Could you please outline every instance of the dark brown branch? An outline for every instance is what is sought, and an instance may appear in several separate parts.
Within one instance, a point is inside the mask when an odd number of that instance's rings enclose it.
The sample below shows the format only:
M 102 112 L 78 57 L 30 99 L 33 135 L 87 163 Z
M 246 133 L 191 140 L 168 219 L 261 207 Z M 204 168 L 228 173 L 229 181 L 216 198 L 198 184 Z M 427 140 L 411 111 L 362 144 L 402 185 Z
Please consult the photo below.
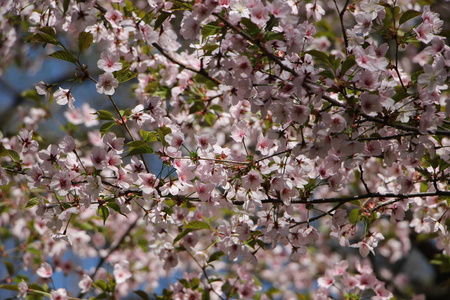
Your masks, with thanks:
M 347 8 L 348 4 L 350 0 L 347 0 L 342 9 L 343 10 L 339 10 L 336 0 L 333 0 L 336 7 L 336 9 L 339 15 L 340 23 L 343 37 L 344 41 L 345 49 L 347 53 L 348 45 L 348 39 L 343 21 L 343 18 Z
M 293 228 L 299 225 L 307 224 L 314 221 L 318 220 L 328 215 L 331 215 L 332 212 L 336 210 L 344 204 L 344 202 L 340 203 L 339 203 L 335 206 L 329 210 L 319 215 L 309 219 L 305 221 L 297 222 L 293 225 L 290 226 L 290 228 Z
M 151 44 L 157 49 L 159 50 L 161 54 L 171 61 L 172 63 L 176 64 L 181 67 L 203 76 L 212 81 L 218 85 L 222 82 L 218 79 L 210 76 L 208 72 L 204 69 L 203 70 L 203 66 L 198 70 L 188 66 L 177 60 L 168 54 L 159 44 L 155 43 Z
M 250 36 L 237 27 L 230 23 L 227 19 L 220 15 L 216 13 L 213 13 L 213 15 L 220 19 L 223 22 L 234 31 L 246 39 L 250 43 L 255 45 L 263 52 L 265 56 L 269 57 L 272 61 L 278 65 L 284 70 L 290 73 L 296 77 L 298 77 L 298 74 L 291 68 L 283 64 L 281 60 L 274 54 L 270 52 L 258 41 L 254 39 Z
M 409 125 L 397 124 L 393 124 L 378 118 L 369 116 L 369 115 L 362 113 L 361 112 L 361 116 L 370 121 L 371 121 L 388 126 L 398 129 L 404 130 L 416 133 L 418 134 L 422 134 L 417 127 L 407 126 Z M 436 130 L 434 131 L 430 130 L 426 132 L 431 135 L 448 136 L 450 136 L 450 131 Z
M 450 196 L 450 191 L 434 191 L 436 192 L 420 193 L 403 194 L 387 193 L 384 194 L 380 193 L 368 193 L 360 195 L 343 197 L 336 198 L 338 197 L 314 199 L 307 200 L 303 199 L 293 200 L 289 204 L 314 204 L 337 203 L 345 203 L 357 200 L 372 198 L 393 198 L 404 199 L 418 197 L 443 196 Z M 264 204 L 271 203 L 279 203 L 280 204 L 284 202 L 275 198 L 270 198 L 260 201 Z M 243 205 L 245 201 L 233 201 L 233 204 L 238 205 Z

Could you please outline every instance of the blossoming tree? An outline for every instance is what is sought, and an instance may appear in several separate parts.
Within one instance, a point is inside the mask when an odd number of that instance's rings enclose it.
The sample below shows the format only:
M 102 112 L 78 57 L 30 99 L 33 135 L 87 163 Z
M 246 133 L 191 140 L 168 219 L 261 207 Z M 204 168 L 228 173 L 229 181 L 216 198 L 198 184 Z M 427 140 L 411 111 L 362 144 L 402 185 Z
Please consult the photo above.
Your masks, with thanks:
M 132 0 L 5 1 L 0 4 L 0 73 L 10 65 L 30 58 L 29 51 L 47 61 L 57 59 L 72 67 L 71 76 L 62 82 L 38 82 L 21 96 L 34 101 L 36 107 L 23 111 L 18 123 L 4 124 L 0 145 L 1 231 L 4 272 L 0 288 L 13 291 L 20 297 L 49 297 L 53 299 L 120 298 L 133 293 L 143 299 L 425 299 L 443 299 L 450 291 L 444 284 L 450 268 L 449 200 L 450 146 L 450 99 L 447 93 L 450 57 L 441 17 L 429 7 L 407 0 L 335 0 L 331 1 L 257 0 Z M 54 141 L 40 128 L 61 105 L 65 110 L 60 140 Z M 73 96 L 81 89 L 93 82 L 103 105 Z M 71 286 L 57 285 L 52 278 L 65 275 L 75 279 Z M 429 270 L 425 279 L 409 271 L 412 256 L 419 271 Z M 93 268 L 82 262 L 89 257 L 98 258 Z M 165 276 L 171 283 L 154 292 Z

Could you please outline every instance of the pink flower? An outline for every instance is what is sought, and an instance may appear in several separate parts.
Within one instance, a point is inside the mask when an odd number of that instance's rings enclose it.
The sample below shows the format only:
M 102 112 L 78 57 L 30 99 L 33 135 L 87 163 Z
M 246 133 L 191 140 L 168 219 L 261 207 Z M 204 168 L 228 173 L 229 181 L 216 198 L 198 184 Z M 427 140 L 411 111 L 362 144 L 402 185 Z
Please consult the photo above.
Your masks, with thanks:
M 36 270 L 36 273 L 39 277 L 44 278 L 49 278 L 52 276 L 53 272 L 52 267 L 47 262 L 43 262 L 40 267 Z
M 0 167 L 0 186 L 4 186 L 8 184 L 10 180 L 9 177 L 4 169 L 5 168 Z
M 292 109 L 290 111 L 290 116 L 293 121 L 298 122 L 298 123 L 303 125 L 305 122 L 309 120 L 309 117 L 311 113 L 311 109 L 309 107 L 302 105 L 293 105 Z
M 91 26 L 95 24 L 97 20 L 94 10 L 89 6 L 84 3 L 78 3 L 77 5 L 73 6 L 74 11 L 72 14 L 72 21 L 76 28 L 78 32 L 82 32 L 87 26 Z
M 239 297 L 241 299 L 253 299 L 255 292 L 261 289 L 261 287 L 260 287 L 255 284 L 253 279 L 249 280 L 244 281 L 244 283 L 239 283 L 236 285 L 238 289 Z
M 201 201 L 207 201 L 211 199 L 212 193 L 215 187 L 215 185 L 213 184 L 205 184 L 198 182 L 196 182 L 196 191 L 198 196 Z
M 265 136 L 264 137 L 261 133 L 259 137 L 257 143 L 256 150 L 261 152 L 262 155 L 268 155 L 274 143 L 274 141 Z
M 248 127 L 247 123 L 245 121 L 241 121 L 237 124 L 234 124 L 231 128 L 231 137 L 237 142 L 242 142 L 243 139 L 247 133 Z
M 114 278 L 117 284 L 121 284 L 132 277 L 132 273 L 129 270 L 129 262 L 127 261 L 122 261 L 121 263 L 117 263 L 114 265 L 114 269 L 113 274 L 114 274 Z
M 102 52 L 101 57 L 101 59 L 97 62 L 97 66 L 102 70 L 106 72 L 111 72 L 118 71 L 122 69 L 122 63 L 119 62 L 120 58 L 118 53 L 114 53 Z
M 322 277 L 318 278 L 318 283 L 319 287 L 326 288 L 328 288 L 335 282 L 334 277 L 331 270 L 328 270 L 324 273 L 326 274 Z
M 67 136 L 60 142 L 59 147 L 62 152 L 67 153 L 74 151 L 76 146 L 75 141 L 71 136 Z
M 419 26 L 413 29 L 416 34 L 417 39 L 422 42 L 427 44 L 434 38 L 433 29 L 432 25 L 429 23 L 421 23 Z
M 43 162 L 41 166 L 44 170 L 50 170 L 52 166 L 56 165 L 58 164 L 59 156 L 59 150 L 57 146 L 53 144 L 50 144 L 46 150 L 40 150 L 38 154 L 39 158 L 43 160 Z
M 47 103 L 50 97 L 50 93 L 53 85 L 45 83 L 44 81 L 40 81 L 39 83 L 35 84 L 35 87 L 36 91 L 39 95 L 43 95 L 45 98 L 45 102 Z
M 405 176 L 406 175 L 401 175 L 397 180 L 401 187 L 399 191 L 399 194 L 407 194 L 411 192 L 414 188 L 414 183 L 412 179 Z
M 186 14 L 183 19 L 181 24 L 181 28 L 180 32 L 184 39 L 188 40 L 191 39 L 196 39 L 198 36 L 200 32 L 201 29 L 200 20 L 196 19 L 193 14 Z
M 260 188 L 263 181 L 262 175 L 257 171 L 257 170 L 253 169 L 252 170 L 242 177 L 242 185 L 244 189 L 248 190 L 252 190 L 256 191 L 259 187 Z
M 19 294 L 17 296 L 21 299 L 25 298 L 27 295 L 28 290 L 29 288 L 26 282 L 22 279 L 22 281 L 18 284 Z
M 22 151 L 24 154 L 28 153 L 32 153 L 36 152 L 39 148 L 39 145 L 37 141 L 33 140 L 33 131 L 29 131 L 25 129 L 21 129 L 19 133 L 18 138 L 22 145 Z
M 257 2 L 257 4 L 252 7 L 251 10 L 251 21 L 256 24 L 259 28 L 261 28 L 266 24 L 269 19 L 268 9 L 266 8 L 262 2 Z
M 63 89 L 60 87 L 59 86 L 59 90 L 54 93 L 54 98 L 56 103 L 60 105 L 63 105 L 68 104 L 69 108 L 73 109 L 75 100 L 71 93 L 69 89 Z
M 269 11 L 270 12 L 276 17 L 281 19 L 287 17 L 291 12 L 291 8 L 286 4 L 284 0 L 276 0 L 272 2 L 267 2 L 266 5 Z
M 49 187 L 59 195 L 61 196 L 65 196 L 68 194 L 72 187 L 71 177 L 68 172 L 62 172 L 57 173 L 53 176 Z
M 116 10 L 108 10 L 108 11 L 105 15 L 106 20 L 110 23 L 113 28 L 121 28 L 120 23 L 123 19 L 122 13 L 120 11 Z
M 232 64 L 233 70 L 235 75 L 242 78 L 249 78 L 253 69 L 251 63 L 247 57 L 245 56 L 240 56 L 235 58 Z
M 193 172 L 194 168 L 195 170 L 195 165 L 193 165 L 190 161 L 186 160 L 175 160 L 173 167 L 177 170 L 179 180 L 184 183 L 190 183 L 191 180 L 195 178 L 195 174 Z
M 374 275 L 370 273 L 364 273 L 366 274 L 358 275 L 357 274 L 356 278 L 359 279 L 358 287 L 363 290 L 368 289 L 373 289 L 378 282 L 378 281 Z
M 66 289 L 62 288 L 59 288 L 61 289 L 51 291 L 51 300 L 67 300 L 69 299 L 67 293 Z
M 107 163 L 106 158 L 107 160 L 107 153 L 105 149 L 98 147 L 94 147 L 92 150 L 90 157 L 94 167 L 98 170 L 102 170 L 106 167 Z
M 91 289 L 93 282 L 93 281 L 88 275 L 84 274 L 81 281 L 78 284 L 79 288 L 81 289 L 80 292 L 82 293 L 86 293 Z
M 181 132 L 175 132 L 165 136 L 165 139 L 167 143 L 169 143 L 171 148 L 174 148 L 169 150 L 171 151 L 169 152 L 175 152 L 181 147 L 184 142 L 184 134 Z
M 112 73 L 108 72 L 105 73 L 101 75 L 100 74 L 99 80 L 96 85 L 97 92 L 101 94 L 112 95 L 115 93 L 115 88 L 117 88 L 119 84 L 118 80 L 116 79 Z
M 117 154 L 121 154 L 123 151 L 125 138 L 117 138 L 116 134 L 112 132 L 109 132 L 105 134 L 103 138 L 103 142 L 109 149 L 113 150 L 113 152 Z
M 305 5 L 307 16 L 308 20 L 312 15 L 314 19 L 316 21 L 320 21 L 322 17 L 325 13 L 324 9 L 320 6 L 320 5 L 316 4 L 309 3 Z
M 201 149 L 205 150 L 212 149 L 212 146 L 216 144 L 216 140 L 217 141 L 215 137 L 209 133 L 206 133 L 202 134 L 200 136 L 194 135 L 197 142 Z
M 154 189 L 158 186 L 159 180 L 154 174 L 146 173 L 144 174 L 140 174 L 138 175 L 142 182 L 140 185 L 140 188 L 145 195 L 150 195 L 158 192 Z
M 329 127 L 331 133 L 336 133 L 341 132 L 345 130 L 347 126 L 347 123 L 345 119 L 339 114 L 335 114 L 331 115 L 325 114 L 324 116 L 324 120 Z

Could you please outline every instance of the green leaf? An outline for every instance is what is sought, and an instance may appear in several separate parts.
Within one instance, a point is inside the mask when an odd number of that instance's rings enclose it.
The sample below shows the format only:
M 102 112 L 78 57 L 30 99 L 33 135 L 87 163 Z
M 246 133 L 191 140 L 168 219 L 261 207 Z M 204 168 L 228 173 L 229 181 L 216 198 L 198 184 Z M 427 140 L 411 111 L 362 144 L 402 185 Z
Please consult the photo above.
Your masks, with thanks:
M 319 75 L 332 79 L 336 78 L 335 77 L 334 73 L 332 71 L 328 70 L 324 70 L 320 72 Z
M 146 144 L 147 145 L 144 145 L 134 148 L 131 149 L 126 156 L 126 157 L 134 155 L 147 154 L 155 153 L 154 152 L 153 148 Z
M 135 148 L 143 146 L 145 146 L 148 144 L 144 141 L 138 140 L 140 141 L 133 141 L 126 144 L 128 146 L 131 148 Z
M 213 51 L 219 47 L 219 45 L 210 43 L 206 44 L 201 48 L 201 49 L 207 52 L 212 52 Z M 212 53 L 208 53 L 210 54 Z
M 159 28 L 164 22 L 167 18 L 171 16 L 171 13 L 162 11 L 164 12 L 161 12 L 158 18 L 156 19 L 154 27 L 155 30 Z
M 37 33 L 36 33 L 25 38 L 25 42 L 31 42 L 49 44 L 53 44 L 59 46 L 60 44 L 59 40 L 57 38 L 45 33 L 41 32 Z
M 140 134 L 143 139 L 146 143 L 153 142 L 159 141 L 158 140 L 158 133 L 155 131 L 151 131 L 149 132 L 144 130 L 140 130 Z
M 20 156 L 18 153 L 13 150 L 7 150 L 8 152 L 8 154 L 11 158 L 12 160 L 13 158 L 14 162 L 19 162 L 21 161 Z
M 67 61 L 71 63 L 75 63 L 77 60 L 75 56 L 70 52 L 66 50 L 60 50 L 48 55 L 51 57 L 53 57 L 62 60 Z
M 97 119 L 100 120 L 115 120 L 113 114 L 108 111 L 104 110 L 100 110 L 95 113 L 97 115 Z
M 44 33 L 52 37 L 56 38 L 56 32 L 54 28 L 50 26 L 46 26 L 41 28 L 40 27 L 39 31 Z
M 92 33 L 85 32 L 81 32 L 79 35 L 78 42 L 78 49 L 81 53 L 82 52 L 89 48 L 93 41 L 93 37 Z
M 147 293 L 141 290 L 136 290 L 138 291 L 133 291 L 133 293 L 134 293 L 140 297 L 141 299 L 146 300 L 150 300 L 150 299 Z
M 449 255 L 441 254 L 437 254 L 431 261 L 432 264 L 439 266 L 439 269 L 441 273 L 446 273 L 450 272 L 450 257 Z
M 428 184 L 425 182 L 421 182 L 420 185 L 420 191 L 421 193 L 425 193 L 429 188 Z
M 201 221 L 192 221 L 190 222 L 184 226 L 184 228 L 189 229 L 211 229 L 209 224 L 205 222 Z
M 63 5 L 63 14 L 65 15 L 67 12 L 69 7 L 70 1 L 71 0 L 64 0 Z
M 112 126 L 116 125 L 116 122 L 107 122 L 103 124 L 102 124 L 99 131 L 100 131 L 100 132 L 102 136 L 108 132 L 109 132 L 109 130 Z
M 104 280 L 96 280 L 98 281 L 94 282 L 94 286 L 95 286 L 100 289 L 104 291 L 107 291 L 108 287 L 108 285 L 106 281 Z
M 410 96 L 401 86 L 398 86 L 394 88 L 396 92 L 394 96 L 391 98 L 397 102 L 402 100 Z
M 274 33 L 276 32 L 272 31 L 272 28 L 279 25 L 279 19 L 277 17 L 271 16 L 269 20 L 270 21 L 267 21 L 265 29 L 266 33 Z M 284 36 L 283 34 L 280 38 L 276 38 L 276 39 L 283 40 Z
M 338 69 L 341 64 L 341 58 L 337 58 L 337 60 L 334 55 L 329 56 L 330 64 L 332 68 L 334 71 L 335 73 L 337 69 Z
M 159 141 L 165 146 L 166 146 L 170 145 L 166 142 L 165 137 L 168 134 L 172 133 L 172 131 L 169 127 L 163 126 L 158 128 Z
M 349 220 L 352 224 L 356 224 L 360 219 L 360 209 L 356 208 L 352 210 L 349 215 Z
M 328 55 L 323 52 L 316 50 L 311 50 L 307 52 L 309 54 L 315 58 L 319 61 L 326 64 L 329 64 L 329 60 Z
M 179 233 L 175 239 L 174 238 L 173 245 L 174 245 L 180 240 L 190 233 L 200 229 L 196 229 L 191 228 L 183 230 L 180 234 Z
M 210 110 L 219 111 L 217 112 L 222 112 L 223 110 L 222 106 L 215 104 L 216 105 L 212 105 L 208 108 L 210 108 Z
M 12 262 L 5 260 L 3 260 L 3 262 L 8 272 L 9 276 L 13 276 L 15 272 L 14 269 L 14 264 Z
M 206 122 L 211 126 L 213 126 L 213 125 L 216 120 L 216 115 L 214 113 L 210 112 L 209 112 L 207 113 L 206 113 L 204 117 Z
M 404 12 L 400 18 L 399 23 L 400 25 L 411 19 L 416 17 L 422 14 L 423 13 L 413 10 L 409 10 L 405 12 Z
M 107 207 L 112 209 L 116 212 L 128 218 L 126 214 L 125 214 L 121 211 L 121 207 L 115 202 L 108 202 L 107 205 Z
M 137 75 L 137 73 L 129 69 L 129 66 L 127 66 L 122 69 L 113 73 L 115 78 L 121 83 L 128 81 L 136 77 Z
M 104 206 L 99 206 L 97 211 L 100 217 L 102 217 L 103 221 L 103 223 L 104 225 L 106 221 L 109 216 L 109 211 L 108 207 Z
M 26 208 L 31 208 L 39 204 L 40 202 L 38 197 L 33 197 L 35 198 L 31 198 L 27 203 L 25 207 Z
M 109 295 L 105 292 L 104 292 L 100 294 L 93 299 L 109 299 Z
M 208 37 L 209 36 L 214 35 L 218 33 L 222 30 L 222 27 L 218 26 L 219 21 L 214 21 L 216 22 L 212 22 L 205 25 L 201 28 L 202 36 L 204 38 Z
M 243 24 L 246 28 L 247 29 L 246 32 L 251 36 L 257 36 L 261 31 L 256 24 L 251 21 L 250 19 L 246 18 L 242 18 L 241 20 L 241 24 Z
M 0 142 L 0 157 L 4 157 L 9 155 L 9 154 L 8 150 L 4 147 L 2 142 Z
M 13 291 L 19 292 L 19 288 L 18 285 L 5 284 L 1 284 L 0 287 L 0 289 L 3 289 Z
M 355 58 L 354 55 L 351 55 L 347 57 L 347 58 L 342 64 L 341 70 L 341 74 L 342 76 L 346 74 L 346 73 L 350 68 L 356 64 Z
M 209 257 L 208 263 L 215 261 L 220 260 L 223 255 L 224 257 L 225 253 L 223 251 L 219 251 L 214 253 Z
M 196 101 L 189 109 L 189 114 L 195 114 L 196 112 L 200 112 L 204 110 L 205 110 L 205 106 L 204 102 Z
M 202 295 L 202 300 L 210 300 L 210 291 L 208 289 L 204 289 L 206 290 L 203 290 Z

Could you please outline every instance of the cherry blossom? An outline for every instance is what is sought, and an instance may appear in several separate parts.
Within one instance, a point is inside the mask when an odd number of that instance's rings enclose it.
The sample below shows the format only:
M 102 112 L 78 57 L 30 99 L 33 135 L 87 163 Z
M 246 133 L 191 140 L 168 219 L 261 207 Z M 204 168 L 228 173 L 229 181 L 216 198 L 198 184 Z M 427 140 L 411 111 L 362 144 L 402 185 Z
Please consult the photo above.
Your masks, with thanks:
M 74 98 L 68 89 L 64 89 L 60 87 L 59 87 L 58 91 L 55 92 L 54 95 L 55 102 L 60 105 L 63 105 L 68 104 L 69 108 L 73 109 L 75 100 Z
M 49 278 L 52 276 L 53 272 L 52 267 L 47 262 L 43 262 L 40 267 L 36 270 L 36 272 L 40 277 L 45 278 Z
M 100 74 L 99 80 L 96 85 L 97 91 L 98 93 L 108 95 L 112 95 L 115 93 L 115 89 L 118 87 L 119 83 L 112 73 L 108 72 L 105 73 L 101 75 Z
M 97 66 L 103 71 L 112 73 L 112 72 L 121 70 L 122 68 L 122 63 L 119 62 L 119 55 L 106 52 L 102 52 L 101 57 L 102 58 L 98 61 Z
M 6 242 L 2 253 L 10 275 L 0 287 L 25 296 L 58 299 L 127 298 L 135 291 L 139 296 L 169 299 L 261 299 L 307 297 L 318 299 L 380 299 L 421 297 L 415 282 L 430 283 L 430 290 L 444 297 L 449 290 L 433 288 L 441 274 L 433 266 L 431 278 L 402 271 L 412 266 L 409 256 L 423 251 L 423 242 L 435 256 L 419 255 L 415 266 L 445 265 L 449 254 L 447 222 L 450 216 L 448 200 L 449 121 L 450 107 L 448 87 L 450 51 L 443 33 L 446 14 L 439 2 L 429 6 L 409 1 L 362 0 L 358 2 L 227 0 L 172 1 L 18 1 L 6 1 L 0 8 L 0 72 L 10 75 L 10 68 L 36 70 L 35 84 L 17 91 L 17 104 L 5 118 L 0 136 L 0 178 L 2 205 L 0 221 Z M 60 63 L 72 69 L 58 78 Z M 85 93 L 94 82 L 98 92 L 88 97 Z M 70 284 L 61 285 L 59 275 L 71 278 Z M 43 65 L 52 69 L 47 75 L 38 70 Z

